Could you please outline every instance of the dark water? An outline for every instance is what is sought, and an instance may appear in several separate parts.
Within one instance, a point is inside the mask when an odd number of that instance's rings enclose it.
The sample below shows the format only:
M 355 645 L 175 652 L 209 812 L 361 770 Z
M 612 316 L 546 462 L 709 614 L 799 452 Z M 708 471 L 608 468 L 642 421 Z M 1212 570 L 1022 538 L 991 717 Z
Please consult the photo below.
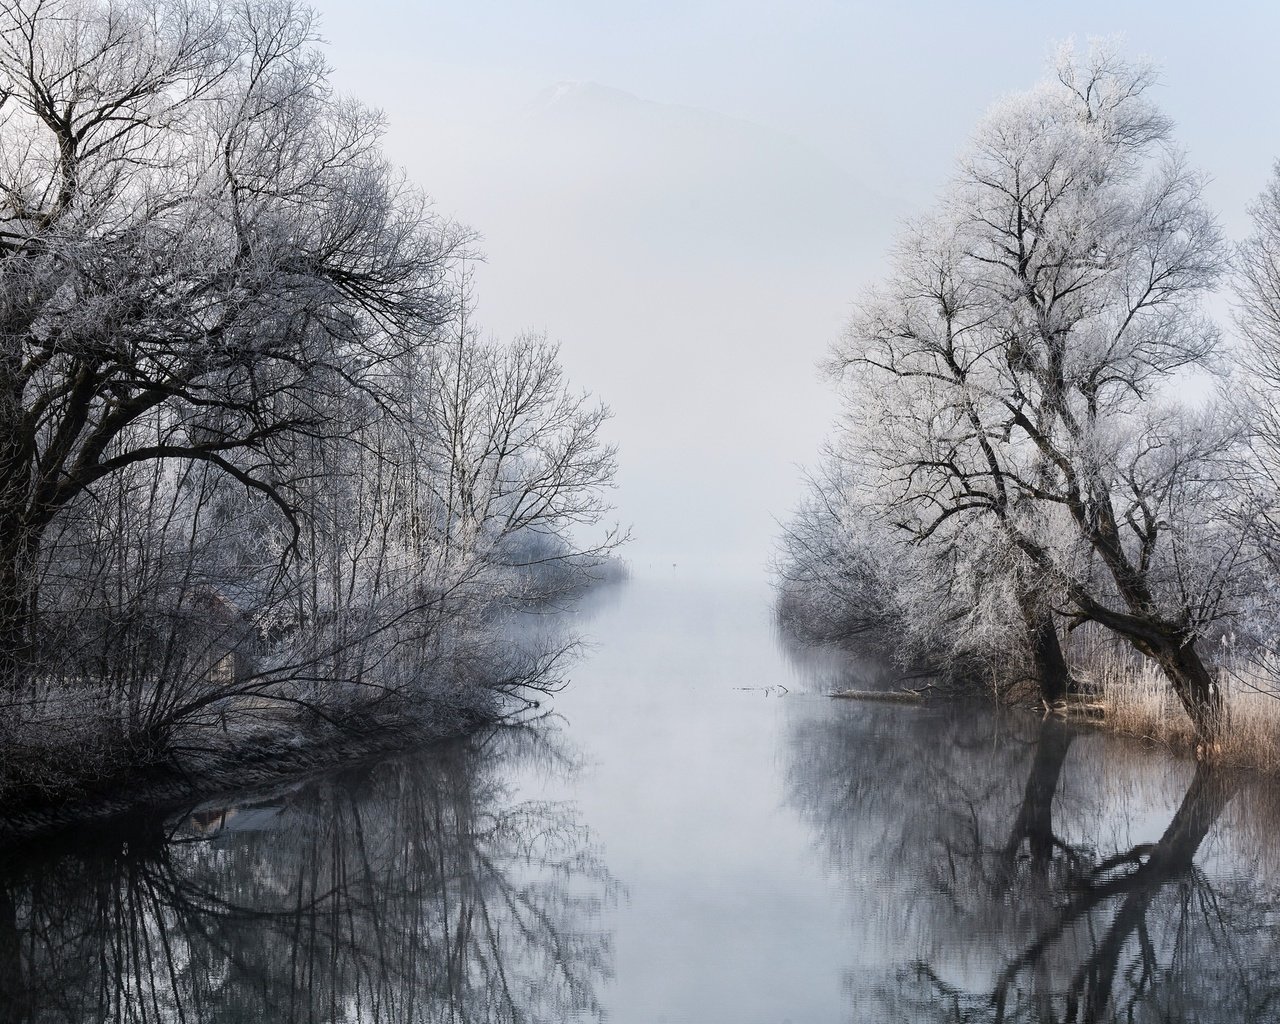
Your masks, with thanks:
M 873 671 L 829 656 L 803 656 L 779 646 L 768 621 L 768 593 L 670 583 L 637 582 L 598 596 L 579 622 L 594 643 L 548 721 L 375 763 L 170 821 L 145 819 L 12 856 L 0 866 L 0 1021 L 540 1021 L 691 1022 L 958 1021 L 1280 1021 L 1280 856 L 1275 852 L 1280 800 L 1267 786 L 1205 771 L 1133 745 L 987 709 L 924 708 L 828 701 L 824 689 L 872 684 Z

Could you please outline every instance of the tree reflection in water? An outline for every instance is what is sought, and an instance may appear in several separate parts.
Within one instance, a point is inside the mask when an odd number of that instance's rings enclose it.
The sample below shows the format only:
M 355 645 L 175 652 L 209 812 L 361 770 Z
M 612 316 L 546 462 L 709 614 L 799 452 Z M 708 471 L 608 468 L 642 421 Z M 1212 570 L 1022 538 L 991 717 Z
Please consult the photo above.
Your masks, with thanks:
M 516 761 L 558 756 L 546 746 L 547 731 L 506 729 L 477 740 L 357 768 L 308 783 L 255 805 L 202 811 L 176 826 L 134 824 L 99 843 L 33 854 L 0 870 L 0 1021 L 239 1021 L 483 1022 L 593 1020 L 602 1016 L 595 989 L 611 970 L 611 939 L 597 921 L 616 886 L 566 804 L 516 801 L 503 779 Z
M 861 706 L 796 717 L 792 734 L 791 793 L 837 872 L 856 888 L 855 915 L 867 933 L 846 982 L 857 1020 L 975 1022 L 1274 1021 L 1280 1018 L 1280 962 L 1274 916 L 1280 911 L 1280 876 L 1255 838 L 1268 830 L 1226 827 L 1224 810 L 1252 785 L 1224 771 L 1178 764 L 1050 720 L 1003 719 L 982 708 L 971 713 Z

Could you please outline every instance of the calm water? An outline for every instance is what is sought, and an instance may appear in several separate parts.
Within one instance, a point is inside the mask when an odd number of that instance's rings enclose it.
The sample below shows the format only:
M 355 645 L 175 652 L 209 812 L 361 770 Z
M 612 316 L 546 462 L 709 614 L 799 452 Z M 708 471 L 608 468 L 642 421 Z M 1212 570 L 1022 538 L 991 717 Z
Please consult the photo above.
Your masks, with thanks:
M 1275 851 L 1280 802 L 1267 787 L 1205 772 L 1131 745 L 988 709 L 925 708 L 829 701 L 824 690 L 876 683 L 871 667 L 784 648 L 769 625 L 768 592 L 698 586 L 642 580 L 598 595 L 576 622 L 593 644 L 544 722 L 399 757 L 167 821 L 147 819 L 12 857 L 0 867 L 0 1021 L 611 1021 L 615 1022 L 1036 1021 L 1280 1021 L 1280 858 Z

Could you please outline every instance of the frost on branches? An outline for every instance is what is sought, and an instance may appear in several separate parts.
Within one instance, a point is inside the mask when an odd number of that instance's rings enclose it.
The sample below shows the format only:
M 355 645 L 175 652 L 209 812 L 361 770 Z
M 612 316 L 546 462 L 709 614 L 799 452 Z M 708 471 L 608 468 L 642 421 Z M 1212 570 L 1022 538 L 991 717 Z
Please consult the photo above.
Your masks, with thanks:
M 1175 374 L 1218 374 L 1225 345 L 1203 308 L 1204 300 L 1226 275 L 1229 253 L 1202 195 L 1204 177 L 1188 166 L 1173 140 L 1171 123 L 1148 98 L 1155 72 L 1100 45 L 1082 58 L 1063 50 L 1044 84 L 999 103 L 985 118 L 934 209 L 901 233 L 888 278 L 861 298 L 832 361 L 845 409 L 813 498 L 790 529 L 786 574 L 801 590 L 840 594 L 806 569 L 821 546 L 795 544 L 804 535 L 873 537 L 869 555 L 854 560 L 875 577 L 898 627 L 940 660 L 1020 650 L 1007 664 L 1037 679 L 1044 699 L 1054 702 L 1072 685 L 1062 630 L 1087 624 L 1107 630 L 1159 665 L 1204 742 L 1212 743 L 1224 724 L 1217 671 L 1205 660 L 1205 641 L 1228 629 L 1258 583 L 1258 547 L 1241 532 L 1251 477 L 1241 470 L 1254 432 L 1232 402 L 1191 407 L 1176 400 Z M 1261 401 L 1274 409 L 1274 374 Z
M 608 410 L 568 387 L 554 346 L 529 337 L 508 345 L 481 343 L 469 326 L 464 264 L 471 236 L 434 213 L 427 198 L 382 157 L 382 116 L 333 90 L 309 9 L 286 0 L 220 5 L 191 0 L 0 0 L 0 700 L 0 799 L 16 775 L 43 787 L 42 769 L 12 750 L 72 748 L 86 763 L 65 773 L 109 776 L 113 765 L 168 752 L 183 730 L 302 714 L 334 721 L 370 709 L 429 703 L 465 720 L 539 680 L 546 656 L 528 669 L 489 656 L 501 606 L 545 586 L 566 587 L 596 566 L 620 539 L 616 531 L 585 542 L 607 513 L 615 452 L 600 437 Z

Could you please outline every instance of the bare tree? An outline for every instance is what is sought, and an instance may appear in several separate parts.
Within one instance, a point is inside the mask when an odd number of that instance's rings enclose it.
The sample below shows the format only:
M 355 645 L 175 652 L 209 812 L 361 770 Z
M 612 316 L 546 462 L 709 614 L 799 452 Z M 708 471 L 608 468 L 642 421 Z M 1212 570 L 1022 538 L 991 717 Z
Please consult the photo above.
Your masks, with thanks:
M 6 336 L 0 378 L 0 645 L 9 663 L 30 644 L 38 597 L 33 574 L 42 541 L 58 513 L 101 481 L 133 464 L 158 459 L 200 460 L 263 495 L 292 517 L 288 476 L 270 469 L 269 441 L 284 432 L 324 433 L 320 394 L 326 387 L 369 389 L 376 368 L 453 315 L 445 274 L 464 236 L 432 215 L 423 197 L 386 164 L 378 147 L 380 116 L 332 92 L 307 9 L 288 2 L 205 8 L 182 0 L 131 0 L 122 4 L 9 1 L 0 6 L 0 324 Z
M 791 635 L 826 642 L 855 643 L 881 650 L 912 673 L 927 672 L 950 684 L 992 686 L 1004 692 L 1031 679 L 1049 702 L 1058 699 L 1067 688 L 1066 666 L 1046 665 L 1028 616 L 1026 565 L 1011 561 L 1005 537 L 985 523 L 969 523 L 963 540 L 949 532 L 923 540 L 896 525 L 881 497 L 867 483 L 874 478 L 874 467 L 861 464 L 858 437 L 838 429 L 810 480 L 808 497 L 785 526 L 777 572 L 780 586 L 779 615 Z M 1057 651 L 1057 636 L 1050 621 L 1049 642 Z
M 527 567 L 565 559 L 565 555 L 598 560 L 626 538 L 616 527 L 585 549 L 567 542 L 566 530 L 598 527 L 610 509 L 604 496 L 616 473 L 616 448 L 603 440 L 602 429 L 612 413 L 586 392 L 575 392 L 567 384 L 556 345 L 539 335 L 522 335 L 509 344 L 482 342 L 466 336 L 465 323 L 455 343 L 442 345 L 436 350 L 426 380 L 428 456 L 446 544 L 479 548 L 503 564 Z
M 1251 528 L 1274 572 L 1280 571 L 1280 164 L 1276 166 L 1268 186 L 1252 207 L 1254 232 L 1240 247 L 1235 291 L 1238 299 L 1237 320 L 1243 339 L 1241 357 L 1243 371 L 1233 383 L 1233 394 L 1249 427 L 1252 472 L 1241 475 L 1241 484 L 1253 490 L 1248 507 Z
M 530 573 L 554 563 L 578 579 L 624 538 L 616 529 L 593 541 L 577 535 L 605 517 L 616 452 L 602 437 L 608 409 L 568 385 L 554 345 L 533 336 L 505 345 L 481 343 L 472 325 L 464 268 L 470 234 L 434 214 L 426 197 L 382 157 L 382 115 L 334 92 L 309 9 L 290 0 L 254 0 L 231 6 L 188 0 L 0 0 L 0 624 L 0 799 L 37 800 L 184 750 L 222 751 L 265 723 L 282 730 L 413 722 L 432 712 L 459 728 L 502 712 L 545 684 L 512 664 L 510 645 L 498 642 L 501 607 L 528 596 Z M 568 639 L 541 652 L 543 666 L 574 646 Z
M 1202 177 L 1187 168 L 1171 142 L 1169 121 L 1145 99 L 1155 74 L 1099 47 L 1077 68 L 1070 52 L 1061 56 L 1048 83 L 1000 104 L 988 115 L 933 217 L 911 227 L 898 246 L 889 283 L 862 301 L 836 358 L 847 382 L 849 418 L 884 519 L 921 543 L 970 544 L 975 528 L 999 534 L 1030 626 L 1049 648 L 1058 644 L 1044 618 L 1053 606 L 1077 624 L 1094 620 L 1124 637 L 1161 666 L 1204 741 L 1211 744 L 1221 726 L 1221 695 L 1196 645 L 1207 627 L 1229 611 L 1239 540 L 1220 526 L 1238 434 L 1230 416 L 1181 410 L 1160 400 L 1161 384 L 1180 368 L 1209 366 L 1219 335 L 1198 304 L 1222 271 L 1224 256 L 1217 227 L 1201 199 Z

